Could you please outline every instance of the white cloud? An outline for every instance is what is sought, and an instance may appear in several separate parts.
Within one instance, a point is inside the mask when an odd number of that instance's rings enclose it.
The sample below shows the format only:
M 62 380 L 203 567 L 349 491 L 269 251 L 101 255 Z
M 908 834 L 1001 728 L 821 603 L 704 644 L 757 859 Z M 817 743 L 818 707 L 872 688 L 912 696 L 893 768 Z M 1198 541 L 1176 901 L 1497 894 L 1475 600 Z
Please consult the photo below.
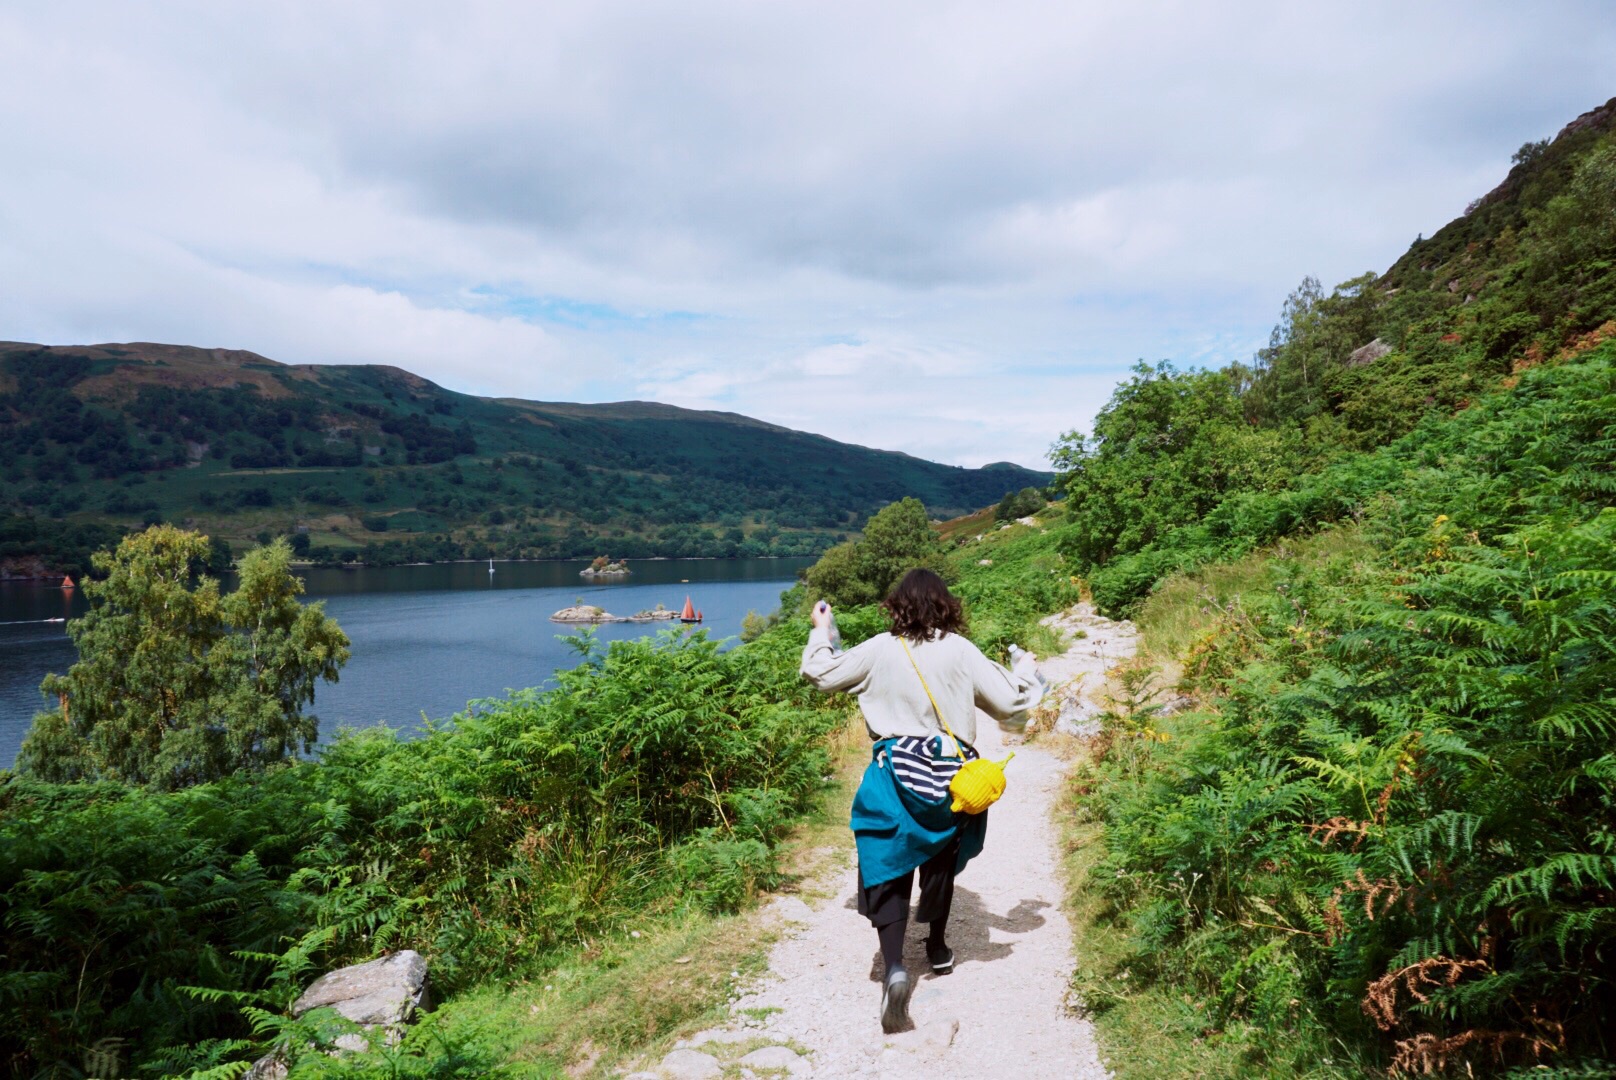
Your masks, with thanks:
M 1262 341 L 1284 295 L 1305 272 L 1332 282 L 1391 263 L 1418 231 L 1429 234 L 1503 176 L 1510 152 L 1603 100 L 1616 30 L 1600 3 L 1232 4 L 699 3 L 671 6 L 284 2 L 254 7 L 67 1 L 0 10 L 0 127 L 9 155 L 0 177 L 0 337 L 65 342 L 143 339 L 247 348 L 291 362 L 393 362 L 461 390 L 557 399 L 643 396 L 738 411 L 839 437 L 957 462 L 1036 461 L 1059 431 L 1087 422 L 1127 364 L 1139 357 L 1211 364 L 1244 357 Z

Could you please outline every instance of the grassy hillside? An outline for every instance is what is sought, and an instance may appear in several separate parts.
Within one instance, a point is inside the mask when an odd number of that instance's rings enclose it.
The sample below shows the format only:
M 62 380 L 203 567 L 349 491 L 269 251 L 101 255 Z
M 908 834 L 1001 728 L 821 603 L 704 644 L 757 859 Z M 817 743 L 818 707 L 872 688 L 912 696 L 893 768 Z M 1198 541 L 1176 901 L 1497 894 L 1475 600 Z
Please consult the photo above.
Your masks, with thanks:
M 1120 1075 L 1351 1077 L 1368 1073 L 1598 1077 L 1616 1075 L 1616 994 L 1610 959 L 1616 940 L 1616 306 L 1616 102 L 1582 116 L 1553 141 L 1523 147 L 1506 182 L 1381 275 L 1363 275 L 1326 295 L 1310 280 L 1287 301 L 1271 343 L 1252 363 L 1209 372 L 1140 367 L 1086 432 L 1067 436 L 1060 454 L 1065 522 L 1028 542 L 1086 578 L 1101 607 L 1139 619 L 1148 655 L 1116 677 L 1121 691 L 1073 793 L 1077 910 L 1088 947 L 1076 987 L 1098 1021 Z
M 1495 1074 L 1514 1065 L 1612 1058 L 1606 1039 L 1616 1007 L 1606 956 L 1616 942 L 1613 738 L 1616 732 L 1616 513 L 1600 483 L 1616 469 L 1616 344 L 1559 366 L 1537 370 L 1453 418 L 1431 422 L 1387 449 L 1339 464 L 1245 520 L 1242 557 L 1216 558 L 1162 580 L 1136 610 L 1151 658 L 1139 675 L 1194 699 L 1196 708 L 1167 718 L 1148 705 L 1112 715 L 1078 807 L 1100 830 L 1088 883 L 1097 919 L 1120 940 L 1109 961 L 1084 973 L 1083 988 L 1098 1009 L 1114 1009 L 1119 1043 L 1144 1026 L 1176 1030 L 1187 1044 L 1219 1039 L 1202 1075 L 1359 1075 L 1366 1066 Z
M 379 562 L 491 555 L 506 557 L 801 554 L 824 550 L 882 505 L 911 494 L 945 518 L 1049 477 L 1007 464 L 967 470 L 842 443 L 729 413 L 692 411 L 643 401 L 593 405 L 486 399 L 455 393 L 394 367 L 283 365 L 251 353 L 145 344 L 61 347 L 0 343 L 0 468 L 10 480 L 0 498 L 0 512 L 27 513 L 69 524 L 187 522 L 240 545 L 265 533 L 301 536 L 311 557 Z M 32 536 L 37 526 L 10 530 Z
M 1056 454 L 1074 525 L 1064 549 L 1078 572 L 1090 576 L 1102 608 L 1128 610 L 1166 573 L 1241 552 L 1292 530 L 1357 512 L 1330 477 L 1334 465 L 1354 470 L 1363 453 L 1395 442 L 1425 425 L 1465 413 L 1487 394 L 1510 388 L 1535 368 L 1570 362 L 1616 336 L 1616 101 L 1577 119 L 1555 142 L 1524 148 L 1507 183 L 1466 216 L 1415 247 L 1383 276 L 1363 275 L 1324 295 L 1311 279 L 1287 300 L 1270 344 L 1252 362 L 1217 371 L 1175 371 L 1170 365 L 1141 366 L 1096 418 L 1093 432 L 1068 434 Z M 1380 457 L 1384 467 L 1439 467 L 1416 438 L 1398 458 Z M 1584 467 L 1572 481 L 1608 500 L 1616 491 L 1607 478 Z

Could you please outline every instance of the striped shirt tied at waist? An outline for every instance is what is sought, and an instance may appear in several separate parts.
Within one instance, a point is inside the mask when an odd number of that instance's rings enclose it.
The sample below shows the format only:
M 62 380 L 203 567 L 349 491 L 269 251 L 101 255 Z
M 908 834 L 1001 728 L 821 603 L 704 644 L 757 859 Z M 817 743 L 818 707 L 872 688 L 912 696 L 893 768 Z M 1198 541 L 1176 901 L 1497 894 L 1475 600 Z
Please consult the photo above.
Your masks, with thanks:
M 896 779 L 915 796 L 928 802 L 937 802 L 949 797 L 949 785 L 965 761 L 977 758 L 979 754 L 969 744 L 959 743 L 947 735 L 930 736 L 906 736 L 895 738 L 880 755 L 877 764 L 883 767 L 890 766 Z

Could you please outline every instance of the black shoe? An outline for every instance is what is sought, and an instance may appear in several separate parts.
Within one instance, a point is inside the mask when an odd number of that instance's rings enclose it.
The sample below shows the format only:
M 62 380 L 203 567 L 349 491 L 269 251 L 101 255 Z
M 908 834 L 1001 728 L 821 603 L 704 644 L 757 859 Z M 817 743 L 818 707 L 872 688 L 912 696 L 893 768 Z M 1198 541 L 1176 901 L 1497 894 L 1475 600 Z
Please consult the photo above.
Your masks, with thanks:
M 881 1012 L 881 1021 L 883 1033 L 890 1034 L 898 1032 L 908 1021 L 908 1005 L 911 989 L 910 981 L 906 971 L 902 968 L 898 968 L 888 974 L 884 987 Z
M 929 940 L 926 944 L 927 957 L 932 970 L 936 974 L 944 974 L 953 971 L 955 961 L 953 951 L 946 945 L 933 945 Z

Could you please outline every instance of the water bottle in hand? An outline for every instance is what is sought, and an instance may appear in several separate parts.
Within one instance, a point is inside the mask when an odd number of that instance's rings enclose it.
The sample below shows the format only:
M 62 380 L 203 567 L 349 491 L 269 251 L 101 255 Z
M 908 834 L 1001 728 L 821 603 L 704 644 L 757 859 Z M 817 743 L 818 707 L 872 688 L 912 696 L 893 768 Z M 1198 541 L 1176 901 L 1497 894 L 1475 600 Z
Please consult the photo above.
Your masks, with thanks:
M 817 606 L 819 611 L 828 615 L 826 627 L 830 644 L 835 651 L 840 652 L 842 642 L 833 612 L 827 602 L 820 600 Z
M 1012 673 L 1042 685 L 1046 684 L 1043 676 L 1036 666 L 1036 656 L 1023 649 L 1018 645 L 1012 644 L 1007 647 L 1011 665 Z

